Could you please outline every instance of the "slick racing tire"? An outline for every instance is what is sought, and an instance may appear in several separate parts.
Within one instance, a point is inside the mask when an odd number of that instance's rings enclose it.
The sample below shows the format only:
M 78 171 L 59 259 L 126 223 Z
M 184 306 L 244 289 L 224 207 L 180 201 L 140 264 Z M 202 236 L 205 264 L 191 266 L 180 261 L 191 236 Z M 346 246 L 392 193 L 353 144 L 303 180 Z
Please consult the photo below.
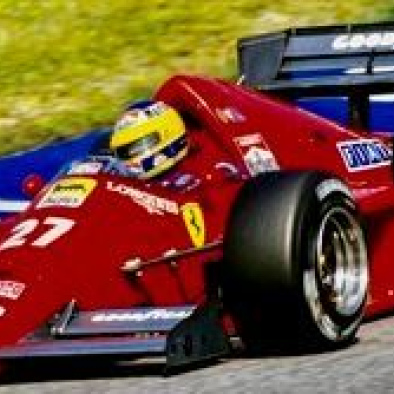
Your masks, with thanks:
M 252 179 L 243 186 L 232 208 L 224 235 L 223 280 L 223 303 L 233 316 L 239 333 L 247 347 L 257 349 L 276 343 L 320 350 L 342 346 L 353 341 L 362 318 L 367 295 L 368 279 L 368 266 L 366 245 L 355 205 L 350 191 L 345 184 L 338 179 L 318 172 L 269 172 Z

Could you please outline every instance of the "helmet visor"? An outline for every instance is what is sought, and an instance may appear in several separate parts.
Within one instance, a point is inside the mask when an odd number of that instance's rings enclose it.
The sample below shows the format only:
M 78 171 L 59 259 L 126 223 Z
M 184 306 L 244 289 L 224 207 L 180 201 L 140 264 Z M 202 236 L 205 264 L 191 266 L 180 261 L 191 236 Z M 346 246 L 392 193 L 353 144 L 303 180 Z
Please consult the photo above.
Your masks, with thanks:
M 121 160 L 129 160 L 143 155 L 147 152 L 154 148 L 160 141 L 160 137 L 159 133 L 155 132 L 140 138 L 132 142 L 119 147 L 115 149 L 115 156 Z

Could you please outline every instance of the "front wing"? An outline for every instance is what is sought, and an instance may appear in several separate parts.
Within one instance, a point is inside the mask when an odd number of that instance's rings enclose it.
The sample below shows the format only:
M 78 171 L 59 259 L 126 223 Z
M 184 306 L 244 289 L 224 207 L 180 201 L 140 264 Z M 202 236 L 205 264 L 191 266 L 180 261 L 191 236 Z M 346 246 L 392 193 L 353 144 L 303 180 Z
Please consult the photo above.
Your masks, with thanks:
M 166 360 L 165 365 L 166 370 L 214 359 L 221 357 L 229 352 L 229 344 L 228 339 L 221 326 L 219 319 L 219 308 L 214 305 L 196 306 L 192 305 L 168 307 L 143 307 L 139 308 L 87 311 L 81 312 L 77 310 L 75 301 L 71 301 L 63 311 L 38 330 L 24 338 L 14 345 L 2 347 L 0 351 L 0 360 L 17 360 L 53 358 L 76 356 L 114 356 L 118 357 L 131 356 L 135 357 L 154 356 L 164 356 Z

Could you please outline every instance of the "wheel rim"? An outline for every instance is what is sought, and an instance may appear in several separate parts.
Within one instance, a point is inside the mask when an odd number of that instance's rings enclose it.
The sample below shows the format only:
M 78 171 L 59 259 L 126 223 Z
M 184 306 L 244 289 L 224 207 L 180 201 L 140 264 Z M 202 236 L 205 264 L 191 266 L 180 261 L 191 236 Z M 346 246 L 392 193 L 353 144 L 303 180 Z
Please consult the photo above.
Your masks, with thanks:
M 363 305 L 367 291 L 368 281 L 368 265 L 366 248 L 361 227 L 350 211 L 340 207 L 332 207 L 324 216 L 317 231 L 315 254 L 315 266 L 304 273 L 304 287 L 305 295 L 313 316 L 323 334 L 330 339 L 338 339 L 345 336 L 357 326 L 361 317 L 360 309 Z

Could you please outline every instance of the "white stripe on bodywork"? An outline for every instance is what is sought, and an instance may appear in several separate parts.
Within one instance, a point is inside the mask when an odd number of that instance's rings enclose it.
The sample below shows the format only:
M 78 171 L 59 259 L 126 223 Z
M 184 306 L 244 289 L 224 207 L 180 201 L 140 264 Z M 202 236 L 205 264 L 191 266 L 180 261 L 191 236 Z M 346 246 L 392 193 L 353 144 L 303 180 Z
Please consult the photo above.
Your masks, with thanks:
M 379 94 L 371 95 L 370 97 L 370 101 L 377 102 L 393 102 L 394 100 L 394 94 L 392 93 L 387 93 L 383 94 Z
M 0 213 L 3 212 L 19 212 L 23 211 L 28 208 L 29 204 L 30 206 L 30 201 L 7 200 L 0 199 Z

